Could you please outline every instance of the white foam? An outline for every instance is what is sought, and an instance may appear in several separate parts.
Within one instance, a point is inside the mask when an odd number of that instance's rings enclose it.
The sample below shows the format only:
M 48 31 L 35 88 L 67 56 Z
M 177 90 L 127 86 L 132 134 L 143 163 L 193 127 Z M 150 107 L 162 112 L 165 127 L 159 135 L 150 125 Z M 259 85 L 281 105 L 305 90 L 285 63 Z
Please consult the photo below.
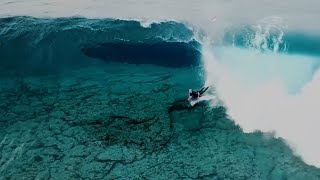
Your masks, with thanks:
M 262 55 L 252 51 L 233 48 L 225 48 L 228 54 L 220 53 L 219 60 L 213 54 L 210 46 L 203 47 L 203 60 L 206 72 L 208 85 L 214 84 L 219 97 L 227 108 L 228 115 L 247 132 L 252 132 L 256 130 L 260 130 L 264 132 L 273 132 L 278 137 L 284 138 L 295 151 L 299 155 L 308 163 L 320 167 L 320 145 L 318 142 L 320 124 L 319 117 L 320 113 L 318 109 L 320 106 L 320 70 L 315 74 L 311 72 L 315 64 L 320 60 L 311 57 L 283 55 L 275 54 Z
M 202 101 L 209 101 L 210 103 L 211 104 L 215 106 L 217 105 L 217 100 L 215 95 L 209 94 L 211 95 L 207 94 L 209 95 L 204 95 L 199 98 L 196 100 L 194 100 L 190 101 L 191 106 L 193 106 L 198 103 Z

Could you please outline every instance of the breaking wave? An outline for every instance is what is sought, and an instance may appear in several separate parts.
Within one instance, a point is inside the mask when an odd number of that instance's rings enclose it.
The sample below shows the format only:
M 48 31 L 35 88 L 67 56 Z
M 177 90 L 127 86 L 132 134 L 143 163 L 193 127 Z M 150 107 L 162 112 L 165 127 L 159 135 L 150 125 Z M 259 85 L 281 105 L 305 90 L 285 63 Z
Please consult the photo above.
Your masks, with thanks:
M 262 131 L 284 139 L 305 162 L 320 167 L 320 146 L 317 142 L 317 138 L 320 134 L 318 130 L 320 126 L 319 117 L 319 112 L 316 108 L 320 106 L 320 95 L 317 93 L 320 88 L 320 73 L 319 68 L 320 62 L 319 45 L 320 39 L 316 36 L 308 34 L 291 32 L 270 22 L 244 28 L 239 31 L 233 32 L 228 32 L 224 38 L 223 43 L 212 45 L 210 42 L 204 43 L 202 51 L 202 59 L 204 64 L 206 75 L 206 84 L 215 86 L 218 95 L 223 104 L 227 109 L 229 116 L 247 132 Z
M 207 41 L 208 37 L 182 23 L 171 21 L 144 24 L 137 21 L 112 19 L 58 18 L 8 17 L 0 19 L 0 67 L 4 70 L 12 69 L 23 72 L 28 71 L 41 70 L 45 72 L 54 71 L 68 67 L 85 66 L 99 62 L 114 62 L 140 64 L 150 64 L 176 68 L 183 67 L 200 66 L 204 67 L 206 83 L 215 87 L 219 98 L 227 109 L 229 116 L 247 132 L 259 131 L 272 132 L 276 136 L 285 139 L 307 163 L 320 166 L 320 146 L 317 139 L 320 135 L 318 130 L 320 126 L 318 109 L 320 100 L 319 92 L 320 78 L 319 68 L 320 62 L 320 37 L 314 34 L 292 31 L 277 20 L 265 20 L 254 25 L 246 25 L 235 27 L 225 30 L 219 38 Z
M 99 59 L 106 61 L 114 61 L 138 64 L 153 64 L 172 67 L 185 67 L 199 64 L 200 54 L 200 44 L 194 40 L 192 31 L 180 23 L 170 22 L 155 23 L 145 27 L 141 26 L 141 22 L 112 19 L 61 18 L 51 18 L 43 19 L 28 17 L 8 17 L 0 19 L 0 60 L 1 66 L 7 69 L 13 68 L 28 71 L 32 69 L 57 69 L 68 66 L 81 66 L 94 62 L 92 58 Z

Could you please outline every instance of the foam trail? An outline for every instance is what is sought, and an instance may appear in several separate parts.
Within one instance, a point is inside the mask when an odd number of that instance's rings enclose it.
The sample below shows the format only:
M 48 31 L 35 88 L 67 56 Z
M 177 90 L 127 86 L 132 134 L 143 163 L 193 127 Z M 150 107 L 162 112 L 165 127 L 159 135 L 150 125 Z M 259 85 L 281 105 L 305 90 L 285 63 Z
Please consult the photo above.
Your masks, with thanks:
M 219 60 L 214 55 L 210 45 L 204 45 L 203 50 L 203 59 L 206 75 L 206 85 L 215 85 L 217 94 L 227 108 L 228 115 L 247 132 L 252 132 L 256 130 L 260 130 L 264 132 L 274 132 L 275 136 L 284 138 L 295 151 L 297 154 L 302 156 L 306 163 L 320 167 L 320 145 L 317 140 L 320 135 L 319 130 L 320 126 L 318 106 L 320 108 L 320 96 L 318 92 L 320 88 L 320 70 L 314 74 L 311 69 L 313 69 L 317 59 L 305 57 L 299 61 L 294 59 L 298 59 L 302 58 L 288 55 L 279 56 L 283 62 L 276 63 L 271 61 L 275 66 L 283 64 L 278 72 L 283 71 L 287 73 L 275 73 L 276 71 L 264 72 L 268 78 L 262 79 L 258 72 L 269 67 L 265 65 L 265 59 L 260 60 L 261 54 L 253 58 L 249 58 L 252 52 L 242 53 L 232 48 L 228 49 L 230 54 L 235 54 L 231 56 L 222 55 Z M 248 65 L 258 70 L 258 71 L 247 69 Z M 295 88 L 296 94 L 290 93 L 291 88 Z M 252 76 L 261 81 L 253 82 Z M 238 66 L 237 60 L 242 62 L 242 66 Z M 226 64 L 227 58 L 238 58 L 230 60 Z M 246 58 L 251 59 L 246 63 Z M 290 68 L 294 69 L 290 74 Z M 296 67 L 300 67 L 298 72 Z M 288 61 L 284 60 L 287 57 Z

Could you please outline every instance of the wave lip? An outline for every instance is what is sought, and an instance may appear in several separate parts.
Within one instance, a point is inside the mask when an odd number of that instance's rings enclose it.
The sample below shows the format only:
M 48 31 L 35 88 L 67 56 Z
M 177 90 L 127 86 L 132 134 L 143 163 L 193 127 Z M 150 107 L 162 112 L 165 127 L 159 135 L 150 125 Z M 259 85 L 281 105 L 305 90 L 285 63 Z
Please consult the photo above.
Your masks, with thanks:
M 261 32 L 257 33 L 257 31 L 251 27 L 242 28 L 226 32 L 223 38 L 223 44 L 228 45 L 234 45 L 232 46 L 247 48 L 259 50 L 261 52 L 268 52 L 294 54 L 298 54 L 308 56 L 320 56 L 320 36 L 313 34 L 305 34 L 305 33 L 281 30 L 277 29 L 278 30 L 270 30 L 266 32 Z

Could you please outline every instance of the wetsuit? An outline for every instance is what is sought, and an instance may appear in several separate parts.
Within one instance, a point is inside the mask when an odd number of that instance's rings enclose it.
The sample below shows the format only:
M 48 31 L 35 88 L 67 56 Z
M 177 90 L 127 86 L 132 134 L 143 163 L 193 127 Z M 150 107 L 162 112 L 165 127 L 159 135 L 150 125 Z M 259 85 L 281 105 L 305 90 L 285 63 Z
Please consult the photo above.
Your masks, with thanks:
M 210 87 L 205 87 L 201 88 L 199 91 L 194 92 L 193 90 L 190 94 L 189 92 L 189 97 L 192 97 L 192 99 L 198 99 L 196 98 L 201 97 L 201 95 Z M 199 92 L 199 96 L 198 95 Z
M 189 96 L 193 98 L 191 99 L 197 99 L 198 97 L 198 92 L 191 91 L 193 92 L 189 93 Z

